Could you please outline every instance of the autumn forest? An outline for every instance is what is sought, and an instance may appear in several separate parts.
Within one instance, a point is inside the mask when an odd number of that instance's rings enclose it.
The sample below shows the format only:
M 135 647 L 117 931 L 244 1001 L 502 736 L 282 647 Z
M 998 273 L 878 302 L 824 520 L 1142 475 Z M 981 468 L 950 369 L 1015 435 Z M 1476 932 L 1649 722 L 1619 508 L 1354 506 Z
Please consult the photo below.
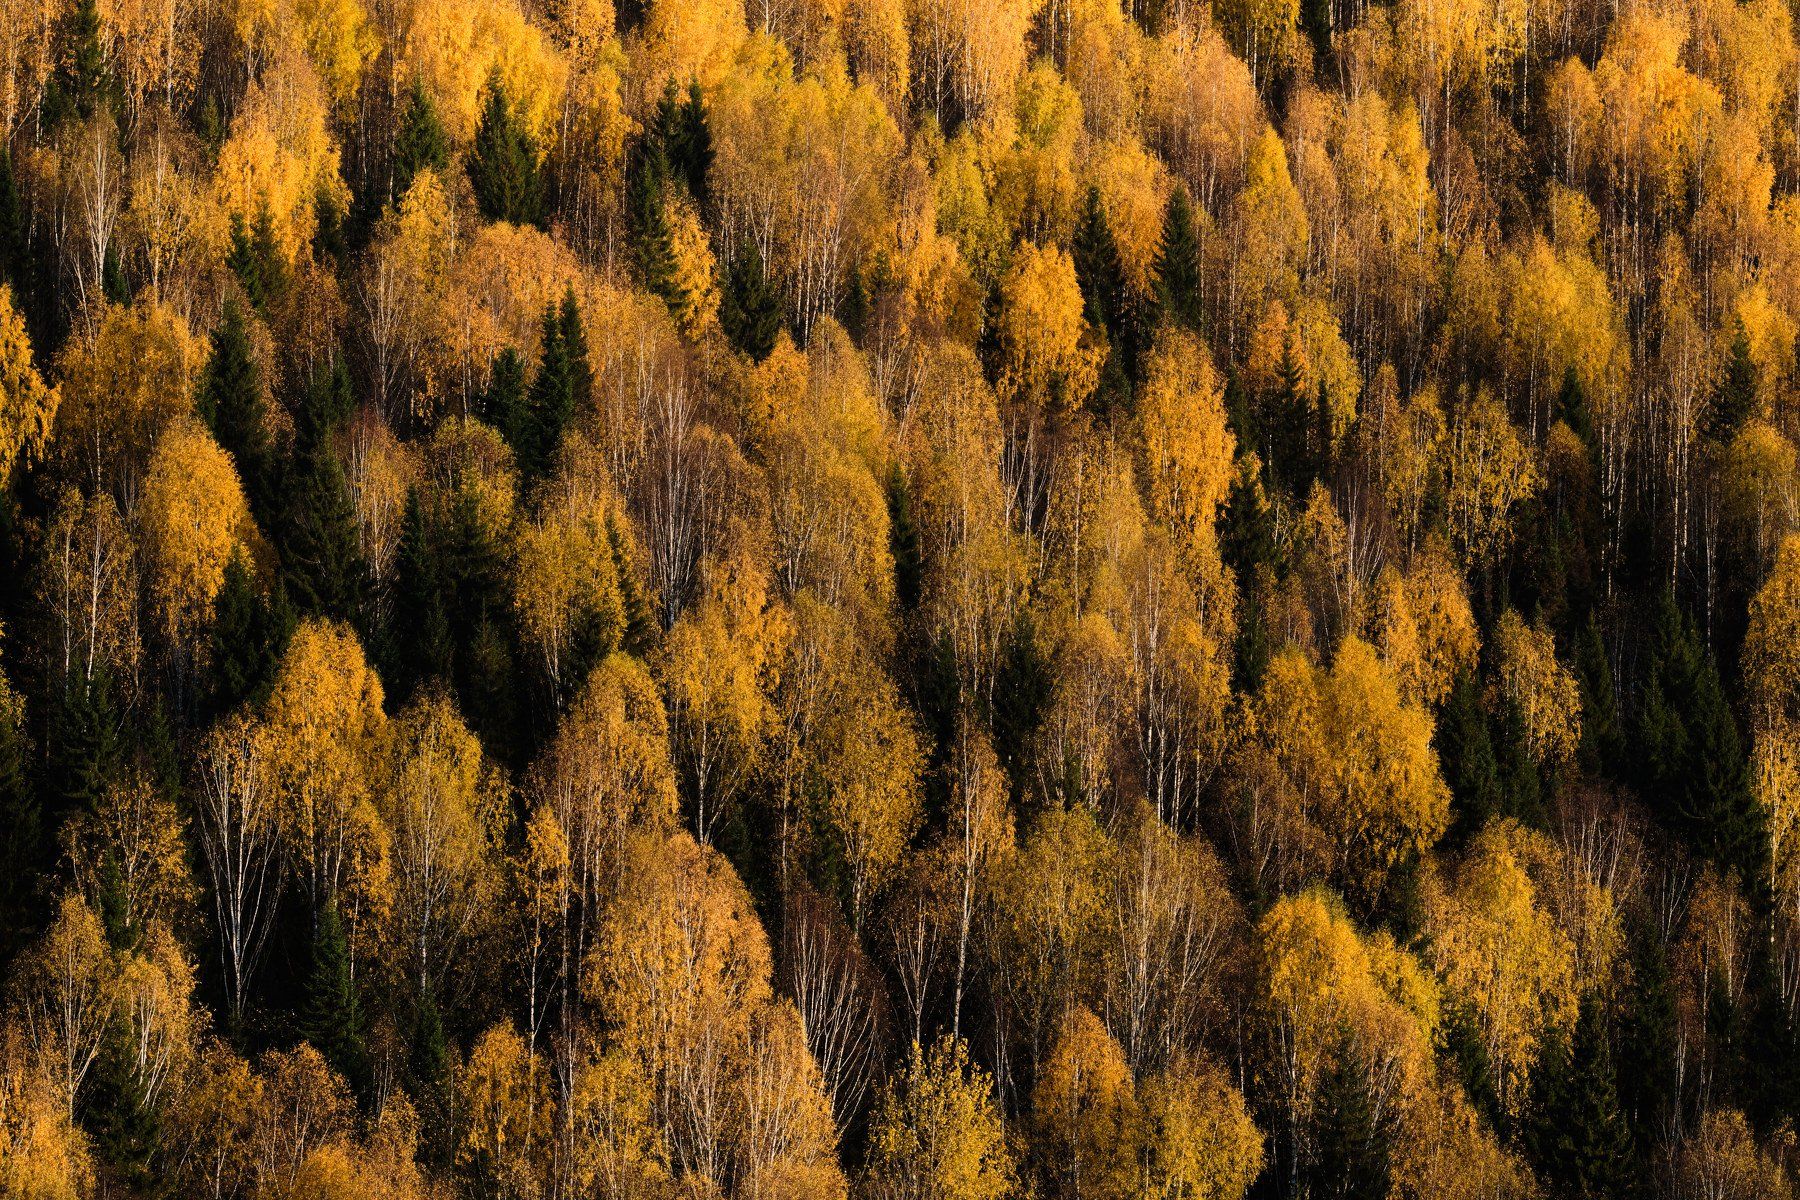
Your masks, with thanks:
M 1800 1185 L 1800 65 L 1792 0 L 0 0 L 0 1199 L 89 1200 L 1792 1200 Z

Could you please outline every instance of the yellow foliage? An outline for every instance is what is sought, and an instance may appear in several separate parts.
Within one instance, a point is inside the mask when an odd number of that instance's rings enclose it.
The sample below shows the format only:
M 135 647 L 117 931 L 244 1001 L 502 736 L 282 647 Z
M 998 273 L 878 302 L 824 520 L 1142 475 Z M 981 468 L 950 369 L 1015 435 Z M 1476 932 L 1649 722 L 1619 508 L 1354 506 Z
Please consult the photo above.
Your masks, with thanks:
M 0 484 L 10 479 L 14 466 L 34 460 L 47 444 L 60 400 L 58 390 L 44 384 L 33 363 L 30 343 L 23 319 L 15 307 L 10 287 L 0 287 Z
M 1538 851 L 1532 843 L 1541 836 L 1501 822 L 1480 833 L 1450 885 L 1428 899 L 1429 952 L 1450 996 L 1470 1009 L 1492 1069 L 1496 1094 L 1510 1113 L 1522 1106 L 1541 1038 L 1552 1028 L 1572 1029 L 1577 999 L 1573 952 L 1567 933 L 1543 903 L 1522 859 Z
M 252 226 L 266 210 L 278 251 L 287 264 L 306 257 L 317 226 L 317 209 L 321 197 L 329 197 L 343 212 L 348 206 L 348 191 L 339 175 L 340 153 L 330 128 L 330 98 L 318 76 L 302 57 L 282 58 L 251 85 L 236 110 L 226 142 L 220 150 L 213 182 L 219 208 Z
M 148 467 L 136 515 L 141 529 L 154 609 L 163 634 L 172 646 L 187 652 L 213 627 L 214 605 L 232 556 L 244 553 L 254 535 L 243 491 L 232 461 L 197 419 L 185 416 L 172 423 L 160 437 Z
M 1579 746 L 1581 726 L 1581 691 L 1574 674 L 1557 660 L 1553 639 L 1547 629 L 1527 627 L 1514 609 L 1501 616 L 1495 634 L 1497 684 L 1505 700 L 1515 706 L 1523 726 L 1526 750 L 1543 765 L 1555 767 L 1567 762 Z
M 1002 1200 L 1013 1193 L 1015 1171 L 991 1079 L 978 1067 L 970 1064 L 966 1043 L 947 1037 L 926 1050 L 914 1044 L 909 1064 L 897 1074 L 877 1109 L 870 1140 L 869 1188 L 880 1200 L 905 1200 L 910 1197 L 929 1196 L 950 1200 Z
M 398 49 L 400 61 L 418 77 L 432 97 L 449 136 L 462 145 L 473 139 L 490 79 L 497 77 L 511 104 L 540 146 L 549 145 L 561 114 L 568 70 L 562 56 L 514 0 L 407 0 L 406 34 Z
M 56 413 L 56 444 L 59 454 L 86 477 L 87 488 L 130 496 L 136 493 L 141 473 L 165 427 L 177 417 L 190 412 L 204 349 L 181 316 L 155 303 L 105 309 L 92 339 L 72 339 L 59 359 L 61 406 Z

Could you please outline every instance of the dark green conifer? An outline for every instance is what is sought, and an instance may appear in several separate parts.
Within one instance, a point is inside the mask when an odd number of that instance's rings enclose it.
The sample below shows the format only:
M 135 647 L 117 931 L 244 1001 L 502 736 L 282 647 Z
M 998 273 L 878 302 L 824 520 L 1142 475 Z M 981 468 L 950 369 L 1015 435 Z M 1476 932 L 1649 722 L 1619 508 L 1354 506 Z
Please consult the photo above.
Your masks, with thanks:
M 1704 431 L 1708 438 L 1719 443 L 1728 443 L 1740 428 L 1757 412 L 1758 369 L 1752 356 L 1746 329 L 1740 319 L 1735 325 L 1735 332 L 1728 354 L 1725 371 L 1712 405 L 1706 416 Z
M 447 172 L 450 160 L 450 143 L 434 104 L 422 81 L 415 77 L 410 87 L 395 138 L 391 169 L 390 202 L 397 204 L 407 193 L 419 172 L 429 168 L 441 176 Z
M 760 252 L 753 239 L 745 239 L 728 269 L 719 312 L 721 327 L 729 342 L 757 362 L 761 362 L 773 350 L 781 328 L 780 306 L 765 272 Z
M 533 226 L 541 221 L 543 199 L 538 148 L 518 113 L 514 109 L 496 71 L 487 84 L 486 99 L 466 166 L 480 211 L 486 219 Z
M 1583 1000 L 1573 1036 L 1556 1027 L 1547 1034 L 1533 1078 L 1524 1138 L 1539 1175 L 1553 1195 L 1571 1200 L 1607 1200 L 1627 1194 L 1630 1133 L 1619 1104 L 1607 1028 L 1598 1002 L 1591 997 Z
M 1200 246 L 1192 205 L 1185 187 L 1177 186 L 1171 194 L 1166 210 L 1158 253 L 1154 264 L 1157 298 L 1162 319 L 1192 331 L 1198 331 L 1202 324 Z
M 220 446 L 232 455 L 254 511 L 265 514 L 271 498 L 268 478 L 270 445 L 260 371 L 254 357 L 247 322 L 235 296 L 227 296 L 221 323 L 211 334 L 209 359 L 204 370 L 197 407 L 201 416 L 207 422 Z
M 328 898 L 316 918 L 302 1007 L 297 1019 L 300 1032 L 360 1095 L 368 1085 L 368 1065 L 365 1021 L 359 989 L 351 966 L 345 929 L 335 900 Z

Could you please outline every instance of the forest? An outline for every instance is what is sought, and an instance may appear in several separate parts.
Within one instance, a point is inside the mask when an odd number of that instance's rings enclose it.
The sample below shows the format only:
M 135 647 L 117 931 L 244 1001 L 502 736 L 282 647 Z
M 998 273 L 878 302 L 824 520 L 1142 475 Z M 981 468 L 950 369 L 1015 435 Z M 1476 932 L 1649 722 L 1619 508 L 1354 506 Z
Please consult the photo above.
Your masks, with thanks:
M 0 0 L 0 1199 L 101 1200 L 1793 1200 L 1800 1181 L 1800 61 L 1789 0 Z

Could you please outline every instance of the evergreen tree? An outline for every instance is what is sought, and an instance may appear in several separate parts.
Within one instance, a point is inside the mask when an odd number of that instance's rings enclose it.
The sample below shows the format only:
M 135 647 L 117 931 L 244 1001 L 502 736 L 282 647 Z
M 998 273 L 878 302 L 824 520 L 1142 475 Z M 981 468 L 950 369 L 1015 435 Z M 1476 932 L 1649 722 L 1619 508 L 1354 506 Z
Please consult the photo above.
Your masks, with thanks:
M 391 169 L 390 202 L 397 203 L 405 196 L 419 172 L 428 168 L 442 176 L 447 172 L 450 160 L 450 143 L 433 102 L 421 79 L 414 77 L 395 137 Z
M 1090 328 L 1107 342 L 1107 358 L 1103 364 L 1099 390 L 1107 400 L 1125 399 L 1136 376 L 1137 336 L 1120 256 L 1096 187 L 1090 187 L 1073 239 L 1072 256 L 1084 303 L 1084 316 Z
M 116 86 L 107 68 L 107 54 L 101 18 L 95 0 L 78 0 L 63 18 L 58 31 L 57 66 L 46 88 L 44 103 L 45 125 L 52 128 L 69 118 L 85 121 L 103 106 L 116 100 Z
M 1554 1195 L 1576 1200 L 1603 1200 L 1624 1195 L 1630 1182 L 1626 1165 L 1631 1147 L 1629 1131 L 1619 1104 L 1607 1032 L 1598 1002 L 1590 997 L 1583 1000 L 1572 1039 L 1562 1029 L 1553 1029 L 1545 1038 L 1539 1064 L 1535 1070 L 1524 1140 L 1543 1180 Z
M 1626 758 L 1610 665 L 1596 622 L 1590 613 L 1576 642 L 1575 667 L 1582 697 L 1582 739 L 1579 753 L 1582 770 L 1591 775 L 1617 776 Z
M 417 488 L 409 490 L 396 557 L 396 571 L 384 676 L 392 685 L 397 700 L 405 701 L 423 682 L 449 679 L 453 655 L 451 630 L 436 550 Z
M 29 286 L 32 273 L 29 257 L 26 217 L 17 183 L 12 155 L 9 147 L 0 144 L 0 279 L 13 289 L 15 302 L 21 311 L 28 312 L 33 299 L 33 291 Z
M 439 1009 L 431 990 L 428 986 L 422 992 L 415 1005 L 408 1065 L 416 1090 L 423 1091 L 435 1088 L 444 1080 L 449 1062 L 449 1049 Z
M 221 447 L 232 455 L 254 510 L 264 514 L 271 499 L 268 477 L 270 445 L 260 372 L 255 360 L 243 311 L 234 296 L 227 296 L 221 323 L 212 333 L 210 355 L 202 378 L 198 408 Z
M 720 326 L 731 344 L 757 362 L 761 362 L 773 349 L 781 328 L 780 305 L 766 276 L 761 255 L 753 239 L 746 238 L 728 269 L 719 312 Z
M 696 206 L 704 210 L 709 203 L 708 176 L 714 157 L 713 141 L 704 100 L 697 81 L 691 81 L 684 100 L 671 110 L 664 133 L 668 160 Z M 671 97 L 675 86 L 671 79 L 669 86 Z
M 890 470 L 887 493 L 890 518 L 890 541 L 895 567 L 897 597 L 904 610 L 916 609 L 922 594 L 923 562 L 918 530 L 913 520 L 909 486 L 903 471 L 897 463 Z
M 1390 1196 L 1395 1129 L 1392 1116 L 1378 1111 L 1369 1094 L 1366 1070 L 1347 1031 L 1321 1083 L 1321 1092 L 1315 1107 L 1312 1153 L 1306 1164 L 1304 1194 L 1317 1200 L 1383 1200 Z
M 1333 29 L 1331 0 L 1303 0 L 1299 13 L 1301 27 L 1311 42 L 1317 66 L 1323 68 L 1331 59 L 1333 51 L 1332 39 Z
M 490 381 L 482 396 L 480 412 L 483 419 L 498 430 L 517 455 L 529 440 L 531 423 L 524 361 L 515 349 L 507 346 L 496 355 L 490 374 Z
M 607 521 L 609 545 L 620 588 L 625 627 L 622 639 L 623 649 L 641 658 L 646 658 L 658 641 L 658 631 L 655 616 L 640 584 L 622 532 L 617 521 L 609 513 Z
M 234 553 L 226 569 L 223 585 L 215 602 L 215 616 L 212 638 L 210 698 L 207 705 L 214 715 L 224 714 L 243 704 L 260 705 L 269 694 L 295 620 L 281 592 L 266 598 L 257 587 L 252 569 L 241 550 Z
M 1725 371 L 1712 405 L 1706 416 L 1704 431 L 1708 438 L 1719 443 L 1728 443 L 1737 432 L 1757 411 L 1758 371 L 1751 353 L 1747 332 L 1741 320 L 1735 323 L 1735 332 L 1728 354 Z
M 556 306 L 546 308 L 541 324 L 542 349 L 537 373 L 532 382 L 527 401 L 529 417 L 517 455 L 521 476 L 528 480 L 539 478 L 549 469 L 564 430 L 575 410 L 575 369 Z
M 42 870 L 45 831 L 43 807 L 27 773 L 29 755 L 22 700 L 0 676 L 0 962 L 10 961 L 16 940 L 28 924 Z
M 1648 668 L 1637 715 L 1633 751 L 1641 793 L 1668 827 L 1721 866 L 1738 868 L 1744 881 L 1760 881 L 1764 849 L 1759 810 L 1752 793 L 1746 752 L 1712 655 L 1703 649 L 1692 621 L 1679 608 L 1672 593 L 1665 589 L 1651 627 Z
M 1494 740 L 1494 750 L 1501 769 L 1502 793 L 1504 797 L 1503 814 L 1529 827 L 1544 829 L 1548 820 L 1543 798 L 1547 789 L 1538 763 L 1530 752 L 1522 715 L 1517 704 L 1506 699 L 1498 716 L 1500 736 Z
M 1746 986 L 1744 1027 L 1740 1034 L 1741 1061 L 1738 1067 L 1741 1095 L 1739 1102 L 1757 1128 L 1770 1132 L 1800 1111 L 1800 1038 L 1782 991 L 1772 938 L 1759 938 Z
M 466 166 L 481 214 L 488 220 L 509 222 L 516 225 L 535 225 L 541 221 L 543 200 L 538 149 L 527 127 L 511 105 L 497 71 L 489 79 L 486 99 Z
M 366 1090 L 368 1079 L 365 1021 L 358 988 L 351 966 L 345 930 L 335 900 L 327 900 L 316 918 L 302 1007 L 297 1024 L 300 1032 L 360 1095 Z
M 1467 670 L 1457 678 L 1437 726 L 1436 742 L 1443 773 L 1454 803 L 1454 827 L 1463 839 L 1480 831 L 1489 818 L 1505 810 L 1507 803 L 1500 767 L 1493 745 L 1477 675 Z
M 1621 1108 L 1634 1137 L 1640 1160 L 1663 1138 L 1666 1118 L 1676 1097 L 1676 1042 L 1678 1018 L 1675 991 L 1670 976 L 1666 950 L 1657 930 L 1636 925 L 1628 931 L 1632 986 L 1623 990 L 1619 1025 L 1618 1090 Z
M 592 404 L 593 375 L 588 345 L 577 299 L 571 284 L 562 299 L 558 316 L 558 330 L 567 371 L 570 412 L 563 415 L 563 423 L 555 428 L 553 442 L 560 442 L 563 428 L 575 413 L 586 411 Z
M 669 303 L 679 300 L 676 265 L 667 213 L 668 192 L 672 170 L 665 146 L 652 129 L 645 134 L 634 151 L 628 165 L 626 184 L 626 217 L 630 250 L 645 288 Z
M 1158 253 L 1154 264 L 1157 298 L 1162 319 L 1197 332 L 1202 326 L 1200 246 L 1193 208 L 1185 187 L 1177 186 L 1171 194 L 1166 210 Z
M 120 1182 L 133 1189 L 133 1194 L 156 1194 L 151 1190 L 158 1180 L 152 1169 L 161 1139 L 160 1122 L 132 1068 L 133 1055 L 126 1026 L 116 1022 L 106 1030 L 92 1067 L 83 1108 L 83 1126 L 91 1138 L 94 1150 Z
M 1294 497 L 1305 498 L 1316 474 L 1311 448 L 1315 440 L 1316 422 L 1314 405 L 1307 398 L 1305 382 L 1290 334 L 1285 341 L 1277 364 L 1275 386 L 1268 400 L 1268 412 L 1263 424 L 1268 436 L 1267 459 L 1272 474 Z
M 354 506 L 332 435 L 353 404 L 347 372 L 340 360 L 317 373 L 298 414 L 294 452 L 287 469 L 284 565 L 286 587 L 302 612 L 353 621 L 360 615 L 365 571 L 362 560 Z
M 47 836 L 67 813 L 92 810 L 116 779 L 123 760 L 123 728 L 110 669 L 103 663 L 94 668 L 91 677 L 71 677 L 66 683 L 51 726 L 50 765 L 51 797 L 54 810 L 46 826 Z

